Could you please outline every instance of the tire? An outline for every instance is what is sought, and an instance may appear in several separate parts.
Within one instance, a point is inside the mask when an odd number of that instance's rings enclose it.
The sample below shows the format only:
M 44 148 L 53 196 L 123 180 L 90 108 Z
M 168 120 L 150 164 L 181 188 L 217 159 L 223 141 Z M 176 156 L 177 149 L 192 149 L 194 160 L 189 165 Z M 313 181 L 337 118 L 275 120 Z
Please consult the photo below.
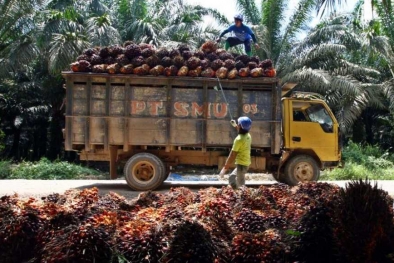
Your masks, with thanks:
M 291 158 L 287 163 L 284 170 L 285 175 L 284 181 L 289 185 L 294 186 L 301 182 L 314 181 L 318 181 L 320 174 L 320 170 L 318 165 L 316 161 L 311 157 L 307 155 L 298 155 Z
M 130 158 L 127 162 L 124 167 L 124 175 L 128 184 L 131 189 L 138 191 L 142 191 L 153 190 L 160 186 L 165 179 L 165 168 L 163 162 L 156 156 L 152 154 L 148 153 L 138 153 Z

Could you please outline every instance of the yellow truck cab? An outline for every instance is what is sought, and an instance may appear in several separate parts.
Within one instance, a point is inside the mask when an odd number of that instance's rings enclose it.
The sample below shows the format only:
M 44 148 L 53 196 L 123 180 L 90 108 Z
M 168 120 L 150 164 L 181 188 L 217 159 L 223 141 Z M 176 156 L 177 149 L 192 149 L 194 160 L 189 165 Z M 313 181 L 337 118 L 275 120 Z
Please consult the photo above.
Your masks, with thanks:
M 280 180 L 292 185 L 296 184 L 300 181 L 317 181 L 321 170 L 331 167 L 337 167 L 341 159 L 341 151 L 339 143 L 339 125 L 334 115 L 329 107 L 320 95 L 312 93 L 295 92 L 289 97 L 282 98 L 283 138 L 282 157 L 280 163 L 283 172 L 278 174 Z

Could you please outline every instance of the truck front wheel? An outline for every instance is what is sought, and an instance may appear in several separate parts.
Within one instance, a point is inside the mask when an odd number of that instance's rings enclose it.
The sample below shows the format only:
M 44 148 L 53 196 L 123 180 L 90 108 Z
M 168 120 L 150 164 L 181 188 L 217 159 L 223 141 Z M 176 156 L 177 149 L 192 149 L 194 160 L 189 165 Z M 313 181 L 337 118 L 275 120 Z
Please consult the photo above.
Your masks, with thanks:
M 162 184 L 165 179 L 165 170 L 163 162 L 156 156 L 152 154 L 148 153 L 138 153 L 129 159 L 124 167 L 124 173 L 128 186 L 134 190 L 140 191 L 153 190 Z
M 316 161 L 311 157 L 307 155 L 297 155 L 299 156 L 292 157 L 287 163 L 285 167 L 285 182 L 289 185 L 293 186 L 298 184 L 299 182 L 316 181 L 319 179 L 320 174 L 320 170 Z

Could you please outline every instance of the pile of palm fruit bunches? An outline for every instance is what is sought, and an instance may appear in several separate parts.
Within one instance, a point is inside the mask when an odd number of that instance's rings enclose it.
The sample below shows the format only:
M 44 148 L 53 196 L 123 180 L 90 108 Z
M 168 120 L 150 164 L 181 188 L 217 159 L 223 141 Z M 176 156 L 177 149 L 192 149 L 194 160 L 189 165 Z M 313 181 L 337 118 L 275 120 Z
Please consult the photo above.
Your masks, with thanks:
M 194 192 L 186 188 L 172 188 L 168 193 L 146 192 L 131 200 L 116 194 L 99 195 L 98 189 L 70 190 L 62 194 L 53 194 L 40 198 L 21 198 L 15 195 L 0 197 L 0 262 L 11 263 L 83 263 L 87 262 L 114 263 L 136 262 L 165 263 L 237 263 L 336 262 L 378 263 L 393 262 L 394 247 L 393 200 L 387 193 L 365 181 L 352 182 L 344 189 L 325 183 L 306 183 L 293 187 L 281 184 L 236 190 L 229 187 L 209 188 Z
M 123 46 L 117 45 L 87 49 L 78 57 L 76 62 L 70 65 L 73 72 L 87 72 L 117 74 L 154 75 L 174 76 L 205 77 L 209 78 L 216 77 L 223 79 L 233 79 L 241 77 L 275 77 L 276 73 L 271 60 L 267 59 L 262 61 L 257 56 L 251 57 L 244 55 L 231 54 L 223 49 L 218 49 L 217 43 L 210 41 L 203 44 L 199 50 L 193 51 L 185 44 L 181 44 L 176 48 L 169 49 L 165 48 L 156 49 L 151 45 L 144 43 L 136 44 L 131 41 L 126 41 Z

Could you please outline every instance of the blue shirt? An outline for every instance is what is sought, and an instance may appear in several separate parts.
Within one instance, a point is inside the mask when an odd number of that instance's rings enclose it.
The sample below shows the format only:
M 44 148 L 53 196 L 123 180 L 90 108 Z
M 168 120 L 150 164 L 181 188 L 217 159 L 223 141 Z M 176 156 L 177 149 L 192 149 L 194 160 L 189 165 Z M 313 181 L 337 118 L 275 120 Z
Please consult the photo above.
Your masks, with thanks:
M 254 32 L 251 29 L 251 28 L 243 24 L 242 23 L 241 27 L 238 27 L 234 24 L 227 29 L 222 32 L 220 36 L 221 37 L 230 32 L 234 32 L 235 36 L 240 40 L 243 41 L 253 39 L 254 42 L 257 42 Z

